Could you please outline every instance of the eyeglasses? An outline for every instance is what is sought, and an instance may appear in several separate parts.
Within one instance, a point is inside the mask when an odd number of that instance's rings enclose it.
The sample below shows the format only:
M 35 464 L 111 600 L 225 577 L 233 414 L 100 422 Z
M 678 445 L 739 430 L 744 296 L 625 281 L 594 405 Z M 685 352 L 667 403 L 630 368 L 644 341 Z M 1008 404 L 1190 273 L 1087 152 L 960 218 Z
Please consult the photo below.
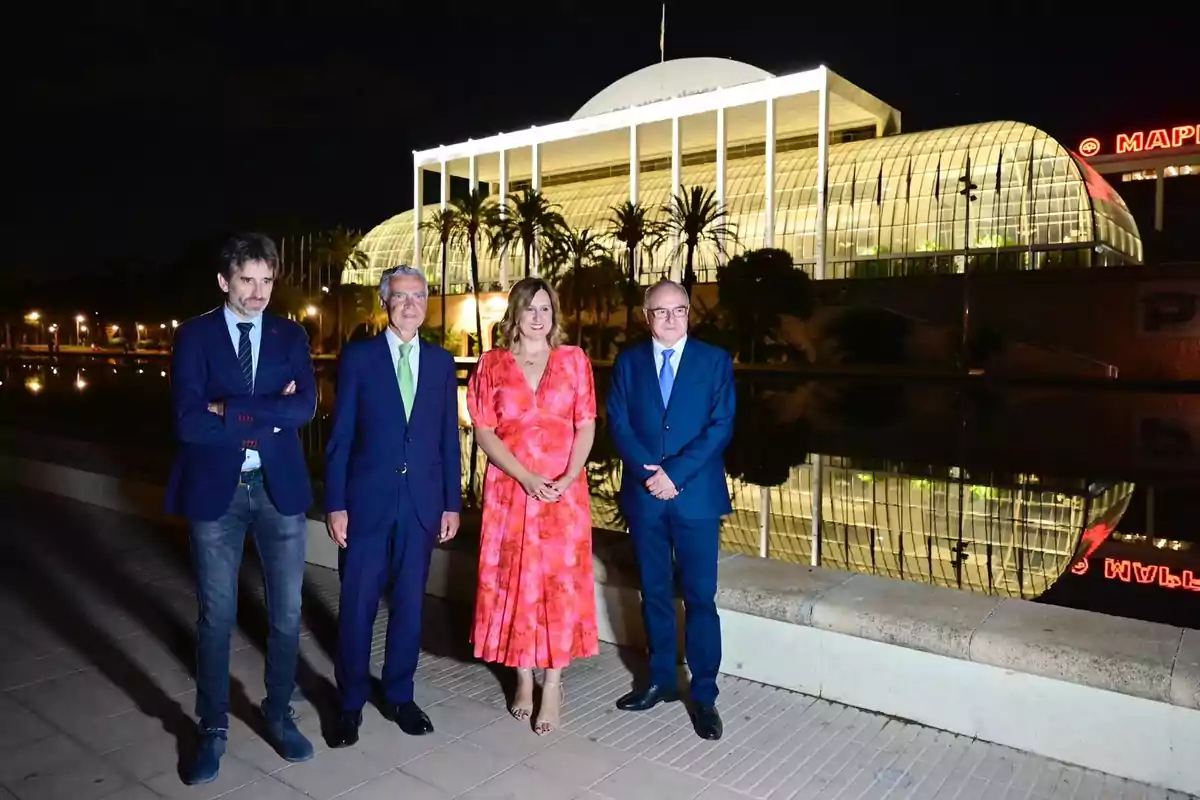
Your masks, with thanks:
M 690 310 L 689 306 L 677 306 L 672 308 L 655 308 L 647 309 L 650 314 L 656 319 L 661 320 L 665 320 L 670 316 L 676 318 L 683 318 L 687 316 Z

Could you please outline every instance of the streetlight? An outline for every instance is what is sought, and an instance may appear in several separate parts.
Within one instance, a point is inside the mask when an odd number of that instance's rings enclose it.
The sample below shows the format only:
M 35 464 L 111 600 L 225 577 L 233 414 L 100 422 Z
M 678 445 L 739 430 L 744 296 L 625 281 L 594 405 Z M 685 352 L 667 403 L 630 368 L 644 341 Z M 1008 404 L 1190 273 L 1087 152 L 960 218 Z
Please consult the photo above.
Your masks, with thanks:
M 140 342 L 141 336 L 145 329 L 144 325 L 140 323 L 136 323 L 135 326 L 136 331 L 135 342 L 135 348 L 140 346 Z
M 82 313 L 75 316 L 76 334 L 76 345 L 79 346 L 82 344 L 81 337 L 81 332 L 86 330 L 84 323 L 86 322 L 86 318 Z
M 35 310 L 31 310 L 26 314 L 25 319 L 26 322 L 37 327 L 39 332 L 42 335 L 38 338 L 44 339 L 44 331 L 42 325 L 43 318 L 39 311 Z
M 310 318 L 316 317 L 318 322 L 318 327 L 317 344 L 319 349 L 322 340 L 323 332 L 323 315 L 320 308 L 315 305 L 308 305 L 304 311 L 305 315 Z

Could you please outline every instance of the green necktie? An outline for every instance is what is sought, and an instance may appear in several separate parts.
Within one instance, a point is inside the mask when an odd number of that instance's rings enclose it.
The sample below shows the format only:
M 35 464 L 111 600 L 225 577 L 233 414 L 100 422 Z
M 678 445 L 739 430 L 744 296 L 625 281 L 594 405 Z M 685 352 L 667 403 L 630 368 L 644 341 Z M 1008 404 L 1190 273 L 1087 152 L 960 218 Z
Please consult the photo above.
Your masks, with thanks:
M 414 379 L 409 359 L 409 355 L 414 345 L 411 341 L 407 343 L 401 343 L 399 348 L 400 356 L 397 366 L 397 374 L 401 396 L 403 401 L 406 420 L 410 420 L 415 394 Z

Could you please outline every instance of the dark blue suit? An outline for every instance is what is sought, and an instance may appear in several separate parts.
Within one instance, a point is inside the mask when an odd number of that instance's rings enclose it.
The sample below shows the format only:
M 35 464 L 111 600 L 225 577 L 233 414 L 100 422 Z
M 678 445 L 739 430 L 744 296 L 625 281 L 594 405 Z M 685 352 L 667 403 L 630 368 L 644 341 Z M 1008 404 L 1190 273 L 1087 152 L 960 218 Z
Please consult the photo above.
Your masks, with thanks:
M 449 352 L 421 341 L 415 399 L 407 421 L 387 336 L 383 334 L 344 346 L 340 360 L 333 426 L 326 452 L 325 510 L 348 512 L 347 548 L 340 553 L 341 587 L 338 652 L 335 666 L 343 710 L 359 711 L 369 697 L 369 666 L 373 625 L 381 596 L 389 588 L 389 615 L 383 682 L 387 702 L 398 705 L 412 700 L 413 679 L 419 654 L 422 605 L 432 550 L 439 536 L 442 512 L 460 512 L 462 502 L 456 366 Z
M 735 407 L 732 360 L 725 351 L 689 337 L 684 346 L 667 408 L 663 408 L 652 342 L 638 344 L 621 353 L 615 362 L 607 405 L 609 431 L 624 463 L 619 505 L 633 536 L 642 583 L 643 610 L 650 652 L 651 684 L 673 690 L 677 684 L 674 573 L 677 566 L 685 606 L 687 661 L 692 674 L 691 694 L 696 703 L 710 706 L 717 697 L 716 679 L 721 659 L 720 624 L 715 604 L 720 518 L 732 511 L 722 456 L 732 436 Z M 652 474 L 643 465 L 660 465 L 680 491 L 673 500 L 657 500 L 643 485 Z
M 199 600 L 196 710 L 203 728 L 227 729 L 230 635 L 236 623 L 238 577 L 247 533 L 251 532 L 262 564 L 269 621 L 267 651 L 265 711 L 269 719 L 285 718 L 296 679 L 306 542 L 306 513 L 312 502 L 311 484 L 297 430 L 315 414 L 316 386 L 306 332 L 296 323 L 268 314 L 245 322 L 223 307 L 183 323 L 176 331 L 173 348 L 171 386 L 174 415 L 180 446 L 167 486 L 166 511 L 189 518 L 190 544 Z M 254 328 L 250 381 L 239 362 L 234 335 L 238 323 Z M 212 402 L 224 403 L 223 416 L 207 410 Z M 281 392 L 294 380 L 297 391 L 285 397 Z
M 316 385 L 306 332 L 298 323 L 263 313 L 260 352 L 252 391 L 247 388 L 224 317 L 223 307 L 184 322 L 175 332 L 171 369 L 171 389 L 176 432 L 181 444 L 168 481 L 165 511 L 194 520 L 214 521 L 226 513 L 238 484 L 246 447 L 259 451 L 263 472 L 269 477 L 269 495 L 280 514 L 291 515 L 307 512 L 313 501 L 310 478 L 297 430 L 312 420 L 316 405 Z M 226 405 L 223 417 L 208 412 L 208 403 L 220 400 Z M 283 389 L 295 380 L 296 393 L 282 397 Z

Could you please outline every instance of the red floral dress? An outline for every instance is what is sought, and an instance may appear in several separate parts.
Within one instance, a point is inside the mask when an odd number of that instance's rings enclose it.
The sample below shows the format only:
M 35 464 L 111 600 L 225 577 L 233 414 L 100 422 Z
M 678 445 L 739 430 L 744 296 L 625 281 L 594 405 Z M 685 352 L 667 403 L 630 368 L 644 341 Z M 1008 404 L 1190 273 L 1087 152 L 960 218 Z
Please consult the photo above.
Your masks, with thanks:
M 592 525 L 587 475 L 581 474 L 557 503 L 546 503 L 529 498 L 516 480 L 489 463 L 484 484 L 478 586 L 471 639 L 476 658 L 522 668 L 564 668 L 571 660 L 598 654 L 592 552 Z M 512 352 L 500 348 L 483 354 L 468 387 L 467 404 L 474 426 L 493 429 L 521 464 L 537 474 L 556 480 L 568 467 L 577 426 L 596 419 L 596 401 L 592 369 L 586 354 L 575 346 L 553 348 L 536 392 L 530 388 Z

